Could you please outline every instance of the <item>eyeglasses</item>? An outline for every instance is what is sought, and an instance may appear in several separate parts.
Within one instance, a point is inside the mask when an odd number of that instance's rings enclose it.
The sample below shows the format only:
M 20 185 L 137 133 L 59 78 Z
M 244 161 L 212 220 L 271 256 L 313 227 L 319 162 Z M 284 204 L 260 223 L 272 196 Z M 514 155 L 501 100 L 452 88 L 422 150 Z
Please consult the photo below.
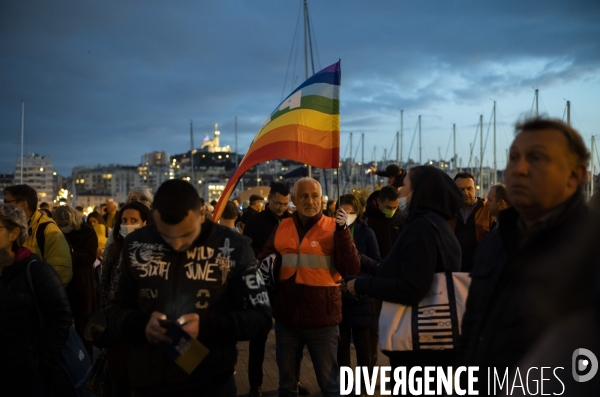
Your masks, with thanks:
M 287 207 L 289 206 L 289 202 L 285 203 L 282 203 L 273 201 L 272 203 L 277 207 Z

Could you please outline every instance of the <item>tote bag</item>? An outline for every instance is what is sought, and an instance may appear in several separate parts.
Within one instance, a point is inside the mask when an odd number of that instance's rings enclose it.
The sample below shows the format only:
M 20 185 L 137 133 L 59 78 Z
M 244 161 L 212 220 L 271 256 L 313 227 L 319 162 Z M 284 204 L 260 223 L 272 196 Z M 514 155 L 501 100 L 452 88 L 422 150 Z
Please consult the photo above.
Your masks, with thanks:
M 379 322 L 379 346 L 382 351 L 442 350 L 453 349 L 457 347 L 471 279 L 468 273 L 456 272 L 451 272 L 446 253 L 441 243 L 440 232 L 437 225 L 425 216 L 434 228 L 437 242 L 445 271 L 434 274 L 433 281 L 427 295 L 415 306 L 387 302 L 383 301 Z
M 58 390 L 65 396 L 82 396 L 87 381 L 92 371 L 92 365 L 91 360 L 81 339 L 73 327 L 69 327 L 69 334 L 67 339 L 61 350 L 60 354 L 57 359 L 55 365 L 54 381 Z M 44 325 L 43 318 L 38 305 L 32 280 L 30 267 L 33 260 L 27 264 L 26 270 L 29 286 L 32 292 L 42 331 L 44 330 Z

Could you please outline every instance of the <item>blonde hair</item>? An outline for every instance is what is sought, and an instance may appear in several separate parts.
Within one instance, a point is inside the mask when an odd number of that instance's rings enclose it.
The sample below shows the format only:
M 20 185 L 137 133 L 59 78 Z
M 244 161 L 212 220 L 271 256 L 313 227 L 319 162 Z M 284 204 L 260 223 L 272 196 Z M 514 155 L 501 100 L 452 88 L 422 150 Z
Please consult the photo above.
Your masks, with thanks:
M 70 226 L 75 230 L 80 230 L 82 222 L 82 217 L 80 213 L 76 210 L 70 207 L 66 206 L 59 206 L 54 212 L 53 216 L 53 220 L 58 223 L 61 221 L 67 221 L 69 226 Z

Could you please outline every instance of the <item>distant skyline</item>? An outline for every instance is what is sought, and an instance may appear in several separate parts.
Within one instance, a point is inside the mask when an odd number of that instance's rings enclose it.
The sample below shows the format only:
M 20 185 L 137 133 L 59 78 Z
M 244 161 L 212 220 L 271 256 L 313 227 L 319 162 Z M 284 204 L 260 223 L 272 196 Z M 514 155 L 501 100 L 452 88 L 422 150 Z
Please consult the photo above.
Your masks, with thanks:
M 13 173 L 20 151 L 21 100 L 25 101 L 25 151 L 51 157 L 55 170 L 66 177 L 76 165 L 139 164 L 142 155 L 155 150 L 178 154 L 190 149 L 189 124 L 193 119 L 196 148 L 218 122 L 222 145 L 229 145 L 235 150 L 234 121 L 238 117 L 238 149 L 243 154 L 269 114 L 292 89 L 305 80 L 299 0 L 228 1 L 128 2 L 59 2 L 4 0 L 0 5 L 0 154 L 0 173 Z M 341 158 L 349 157 L 349 133 L 354 132 L 353 150 L 361 161 L 360 134 L 365 133 L 365 161 L 381 160 L 385 148 L 389 159 L 396 159 L 394 136 L 400 128 L 400 109 L 404 109 L 403 160 L 407 160 L 419 113 L 422 117 L 423 160 L 452 158 L 451 125 L 456 122 L 458 156 L 466 168 L 480 113 L 484 118 L 484 141 L 495 99 L 497 103 L 498 168 L 503 170 L 515 122 L 531 114 L 535 87 L 540 91 L 540 113 L 565 119 L 566 99 L 572 102 L 571 124 L 582 133 L 587 146 L 600 125 L 600 2 L 596 0 L 505 0 L 497 2 L 416 0 L 367 2 L 356 0 L 307 1 L 315 42 L 315 71 L 341 59 Z M 492 167 L 492 138 L 490 130 L 483 163 Z M 418 160 L 418 137 L 414 138 L 410 158 Z M 479 141 L 475 142 L 473 157 L 479 157 Z

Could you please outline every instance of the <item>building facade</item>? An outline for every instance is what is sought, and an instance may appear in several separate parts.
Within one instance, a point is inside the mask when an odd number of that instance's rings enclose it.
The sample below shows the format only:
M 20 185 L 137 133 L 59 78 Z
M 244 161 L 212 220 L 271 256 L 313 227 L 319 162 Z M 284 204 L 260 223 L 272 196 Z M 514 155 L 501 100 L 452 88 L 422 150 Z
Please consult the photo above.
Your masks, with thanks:
M 42 156 L 34 153 L 30 153 L 22 158 L 23 167 L 21 170 L 21 157 L 17 162 L 15 170 L 14 181 L 15 184 L 26 184 L 36 190 L 39 202 L 45 201 L 52 202 L 57 193 L 54 189 L 54 183 L 53 179 L 54 173 L 50 157 L 46 156 Z

